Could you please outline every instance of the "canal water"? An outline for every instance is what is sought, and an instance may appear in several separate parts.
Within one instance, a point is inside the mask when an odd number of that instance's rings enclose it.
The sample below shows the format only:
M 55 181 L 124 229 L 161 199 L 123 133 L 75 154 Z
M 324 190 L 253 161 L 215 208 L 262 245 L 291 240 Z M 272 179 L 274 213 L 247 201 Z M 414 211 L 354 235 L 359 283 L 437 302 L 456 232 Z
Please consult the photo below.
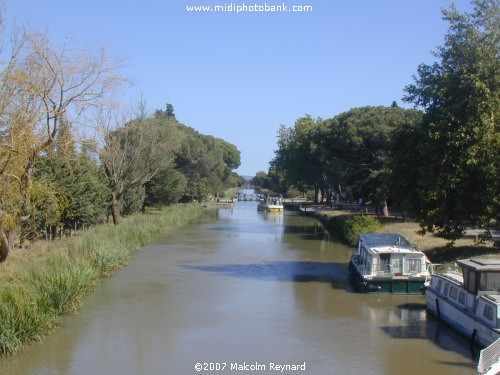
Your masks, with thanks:
M 295 212 L 275 213 L 257 212 L 257 202 L 238 202 L 233 209 L 205 212 L 200 219 L 141 249 L 127 267 L 114 276 L 104 280 L 94 293 L 88 297 L 77 315 L 65 317 L 60 327 L 41 343 L 36 343 L 14 356 L 0 359 L 0 374 L 27 375 L 60 375 L 119 374 L 126 375 L 274 373 L 303 374 L 475 374 L 476 363 L 467 341 L 426 314 L 424 296 L 365 295 L 353 293 L 347 281 L 347 266 L 352 250 L 330 237 L 315 219 L 298 216 Z

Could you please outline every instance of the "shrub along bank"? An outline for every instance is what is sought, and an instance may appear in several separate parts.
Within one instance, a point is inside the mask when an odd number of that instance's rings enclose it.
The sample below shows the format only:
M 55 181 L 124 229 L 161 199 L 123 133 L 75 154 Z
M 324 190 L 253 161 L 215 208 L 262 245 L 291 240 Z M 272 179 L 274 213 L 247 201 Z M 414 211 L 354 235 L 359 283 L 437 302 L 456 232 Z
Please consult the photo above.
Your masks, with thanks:
M 383 224 L 376 218 L 372 216 L 362 215 L 355 215 L 349 214 L 333 216 L 320 214 L 316 216 L 325 226 L 330 232 L 338 235 L 344 241 L 350 245 L 353 245 L 357 243 L 359 234 L 366 233 L 373 233 L 379 231 Z
M 25 344 L 31 341 L 40 340 L 56 326 L 61 314 L 74 312 L 79 305 L 84 295 L 92 290 L 97 284 L 100 278 L 109 275 L 124 266 L 136 250 L 167 232 L 184 224 L 201 214 L 203 208 L 198 204 L 193 203 L 167 207 L 161 210 L 133 216 L 125 220 L 118 226 L 101 226 L 88 231 L 79 237 L 50 243 L 43 248 L 19 251 L 0 267 L 0 355 L 16 352 Z

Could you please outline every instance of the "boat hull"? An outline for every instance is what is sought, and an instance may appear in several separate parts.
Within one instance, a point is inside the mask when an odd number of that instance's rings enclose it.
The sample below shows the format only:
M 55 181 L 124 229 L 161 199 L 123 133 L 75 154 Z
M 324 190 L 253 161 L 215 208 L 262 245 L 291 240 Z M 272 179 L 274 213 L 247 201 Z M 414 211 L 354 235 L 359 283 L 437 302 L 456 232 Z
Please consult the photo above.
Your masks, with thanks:
M 425 291 L 427 309 L 429 313 L 450 326 L 472 341 L 481 346 L 485 347 L 491 344 L 499 338 L 500 338 L 500 333 L 493 329 L 482 324 L 472 313 L 468 312 L 462 308 L 459 308 L 454 304 L 434 293 L 430 288 Z
M 365 277 L 361 274 L 356 266 L 351 260 L 349 264 L 349 277 L 352 285 L 357 292 L 364 293 L 393 294 L 423 294 L 424 284 L 427 278 L 423 277 L 399 276 L 379 276 Z
M 278 206 L 262 205 L 258 205 L 258 209 L 259 211 L 268 212 L 282 212 L 284 211 L 284 207 L 282 206 Z

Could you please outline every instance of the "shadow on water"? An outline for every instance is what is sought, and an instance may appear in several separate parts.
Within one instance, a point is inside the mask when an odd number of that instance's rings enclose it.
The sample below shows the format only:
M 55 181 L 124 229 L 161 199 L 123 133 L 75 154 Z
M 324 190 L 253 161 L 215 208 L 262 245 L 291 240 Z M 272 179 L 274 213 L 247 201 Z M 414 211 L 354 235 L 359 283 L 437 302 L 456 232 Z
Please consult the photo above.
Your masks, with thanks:
M 288 225 L 284 225 L 284 234 L 299 234 L 303 240 L 330 240 L 330 234 L 324 230 L 321 226 L 317 225 L 313 226 L 306 226 Z
M 441 322 L 431 315 L 426 312 L 426 303 L 405 303 L 397 306 L 394 312 L 407 324 L 402 326 L 389 326 L 381 327 L 381 330 L 394 339 L 420 339 L 429 340 L 443 350 L 455 352 L 467 359 L 477 363 L 480 351 L 479 347 L 470 343 L 466 338 L 447 325 Z M 475 368 L 475 364 L 470 362 L 462 363 L 457 362 L 453 363 L 441 362 L 448 365 L 450 364 L 459 367 L 466 367 Z
M 270 233 L 275 232 L 278 230 L 287 235 L 292 234 L 296 234 L 300 235 L 300 238 L 306 240 L 326 240 L 330 239 L 329 233 L 324 231 L 320 226 L 296 226 L 284 225 L 286 226 L 276 225 L 272 226 L 268 225 L 262 225 L 240 226 L 236 225 L 234 226 L 215 226 L 206 228 L 211 231 L 215 231 L 237 233 Z
M 253 225 L 245 227 L 237 226 L 225 226 L 211 227 L 206 229 L 213 231 L 217 231 L 237 233 L 264 233 L 275 232 L 277 228 L 281 228 L 277 226 L 275 227 L 267 225 L 259 226 Z
M 201 271 L 217 273 L 232 277 L 268 281 L 310 282 L 317 282 L 330 283 L 334 289 L 345 289 L 347 286 L 347 265 L 334 263 L 310 262 L 306 261 L 293 261 L 289 262 L 273 262 L 257 264 L 236 264 L 222 265 L 202 266 L 182 265 L 184 268 Z

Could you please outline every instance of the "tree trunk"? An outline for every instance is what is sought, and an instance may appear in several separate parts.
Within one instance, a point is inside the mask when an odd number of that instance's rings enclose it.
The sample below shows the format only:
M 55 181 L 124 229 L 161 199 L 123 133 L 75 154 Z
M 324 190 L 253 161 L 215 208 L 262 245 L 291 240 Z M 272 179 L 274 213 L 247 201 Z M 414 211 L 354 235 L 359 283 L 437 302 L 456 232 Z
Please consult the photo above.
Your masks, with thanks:
M 20 219 L 20 223 L 21 231 L 19 236 L 21 247 L 23 248 L 25 244 L 25 241 L 29 239 L 32 230 L 30 221 L 29 220 L 31 216 L 31 199 L 30 192 L 32 185 L 32 178 L 34 162 L 30 159 L 25 168 L 25 174 L 22 176 L 21 181 L 20 189 L 22 194 L 23 204 L 23 215 Z
M 118 225 L 121 221 L 121 217 L 119 211 L 118 202 L 115 191 L 112 194 L 112 216 L 114 225 Z
M 4 262 L 7 258 L 11 250 L 10 242 L 9 241 L 8 237 L 3 229 L 1 230 L 0 231 L 0 263 Z
M 385 200 L 382 202 L 383 210 L 383 215 L 384 217 L 388 217 L 389 215 L 388 209 L 387 200 Z

